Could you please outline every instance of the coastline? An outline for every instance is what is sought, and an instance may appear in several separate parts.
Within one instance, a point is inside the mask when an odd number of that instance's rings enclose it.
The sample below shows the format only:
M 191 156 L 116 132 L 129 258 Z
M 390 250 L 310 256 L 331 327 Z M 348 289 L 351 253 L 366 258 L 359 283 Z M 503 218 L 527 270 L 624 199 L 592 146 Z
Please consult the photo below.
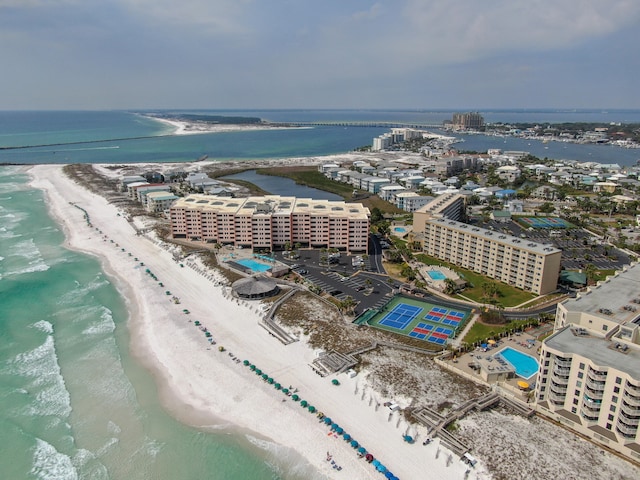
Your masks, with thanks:
M 278 126 L 245 124 L 217 124 L 202 122 L 191 122 L 174 119 L 161 118 L 148 115 L 143 115 L 144 117 L 161 123 L 174 129 L 170 134 L 178 136 L 183 135 L 192 135 L 212 133 L 221 133 L 238 132 L 262 130 L 282 130 L 306 128 L 312 127 L 294 127 Z
M 198 265 L 180 267 L 168 252 L 149 239 L 138 235 L 115 206 L 77 185 L 62 173 L 62 165 L 40 165 L 31 168 L 32 186 L 46 191 L 51 213 L 64 230 L 67 244 L 71 248 L 97 256 L 125 299 L 130 315 L 131 349 L 135 355 L 154 375 L 162 403 L 178 420 L 202 429 L 227 428 L 247 433 L 288 448 L 305 458 L 314 471 L 326 478 L 368 479 L 380 477 L 380 473 L 357 456 L 349 444 L 328 434 L 329 429 L 294 401 L 282 402 L 283 396 L 241 364 L 234 362 L 228 352 L 241 359 L 248 359 L 283 383 L 298 388 L 300 395 L 336 421 L 401 479 L 418 478 L 428 470 L 433 478 L 463 478 L 467 466 L 456 460 L 446 467 L 447 450 L 437 459 L 434 454 L 441 449 L 438 441 L 428 446 L 406 444 L 402 438 L 406 425 L 398 419 L 398 423 L 388 421 L 388 412 L 370 405 L 354 389 L 366 389 L 359 376 L 353 379 L 340 375 L 341 387 L 331 386 L 331 379 L 318 377 L 308 365 L 313 358 L 313 351 L 301 341 L 285 347 L 258 325 L 257 304 L 230 299 L 214 277 L 207 278 L 197 271 Z M 219 345 L 224 345 L 227 351 L 222 353 L 210 345 L 191 321 L 198 319 L 212 332 Z M 167 287 L 161 287 L 144 272 L 148 267 Z M 326 459 L 327 451 L 343 469 L 337 472 Z M 182 301 L 175 306 L 165 294 L 166 288 Z M 90 216 L 92 227 L 88 226 L 82 211 L 70 202 L 86 210 Z M 475 470 L 479 478 L 490 478 L 482 471 Z M 142 268 L 132 257 L 137 257 L 145 264 Z M 189 308 L 189 316 L 181 311 Z

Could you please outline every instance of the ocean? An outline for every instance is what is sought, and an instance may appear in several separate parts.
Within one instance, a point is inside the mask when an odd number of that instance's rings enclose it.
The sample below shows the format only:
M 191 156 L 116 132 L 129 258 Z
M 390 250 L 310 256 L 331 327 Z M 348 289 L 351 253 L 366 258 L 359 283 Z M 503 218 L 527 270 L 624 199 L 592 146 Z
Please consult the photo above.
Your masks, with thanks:
M 0 403 L 0 477 L 10 479 L 68 480 L 83 479 L 100 480 L 251 479 L 296 479 L 310 477 L 307 464 L 279 447 L 227 428 L 211 431 L 202 431 L 182 425 L 161 409 L 152 376 L 134 360 L 129 350 L 126 307 L 118 292 L 95 258 L 64 248 L 64 234 L 48 215 L 44 193 L 29 187 L 24 167 L 3 167 L 0 179 Z
M 382 127 L 325 126 L 280 130 L 266 130 L 171 136 L 171 128 L 145 116 L 130 112 L 115 111 L 111 112 L 0 112 L 0 164 L 188 162 L 206 155 L 212 160 L 236 160 L 327 155 L 346 152 L 371 143 L 373 138 L 389 130 Z M 552 142 L 547 144 L 537 141 L 479 135 L 459 135 L 463 141 L 455 146 L 463 150 L 485 151 L 490 148 L 528 151 L 541 158 L 564 159 L 633 165 L 640 159 L 640 150 L 602 145 L 586 145 Z M 276 122 L 402 122 L 441 125 L 444 120 L 451 119 L 453 111 L 331 110 L 277 110 L 255 111 L 208 110 L 204 111 L 176 111 L 172 113 L 192 113 L 233 116 L 253 116 Z M 482 112 L 488 122 L 522 123 L 527 122 L 551 123 L 566 122 L 611 122 L 640 123 L 640 110 L 601 111 L 597 110 L 564 111 L 546 110 L 499 110 Z
M 275 479 L 292 480 L 314 476 L 306 463 L 289 451 L 226 427 L 205 431 L 181 425 L 161 408 L 152 376 L 130 355 L 126 304 L 95 258 L 64 248 L 64 234 L 49 215 L 44 194 L 28 185 L 27 167 L 5 164 L 67 163 L 118 163 L 192 161 L 205 154 L 216 160 L 323 155 L 345 152 L 366 144 L 387 129 L 330 127 L 288 130 L 169 136 L 170 128 L 146 117 L 128 112 L 0 112 L 0 174 L 0 445 L 1 478 L 50 480 L 225 479 Z M 210 113 L 251 115 L 275 121 L 373 121 L 440 122 L 453 112 L 337 111 L 292 111 L 219 111 Z M 507 111 L 485 114 L 488 121 L 604 121 L 640 122 L 640 111 L 601 112 Z M 595 145 L 590 153 L 564 144 L 571 155 L 597 158 L 604 163 L 633 164 L 640 152 Z M 505 142 L 501 137 L 468 136 L 460 148 L 473 149 L 472 142 Z M 518 145 L 509 145 L 509 149 L 521 150 Z M 1 147 L 26 147 L 8 150 Z

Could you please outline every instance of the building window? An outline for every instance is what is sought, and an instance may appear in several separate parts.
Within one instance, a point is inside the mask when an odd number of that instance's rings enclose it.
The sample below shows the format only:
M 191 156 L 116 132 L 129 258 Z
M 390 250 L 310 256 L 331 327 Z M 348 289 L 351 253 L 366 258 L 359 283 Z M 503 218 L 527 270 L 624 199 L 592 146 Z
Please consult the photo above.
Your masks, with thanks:
M 575 390 L 575 396 L 580 396 L 580 392 L 579 390 Z
M 618 385 L 620 385 L 622 380 L 621 377 L 616 377 L 615 382 Z
M 578 378 L 582 379 L 584 375 L 583 372 L 578 372 Z
M 603 331 L 607 331 L 608 330 L 608 326 L 607 325 L 603 325 L 603 328 L 602 326 Z
M 612 421 L 614 420 L 614 416 L 611 414 L 608 415 L 608 420 Z
M 617 411 L 616 410 L 616 406 L 612 405 L 610 407 L 610 411 L 613 412 Z
M 576 405 L 580 404 L 579 403 L 579 399 L 578 398 L 574 398 L 573 400 L 573 404 Z
M 612 403 L 617 403 L 618 399 L 618 397 L 616 396 L 612 396 Z
M 582 387 L 582 383 L 581 381 L 577 381 L 576 384 L 577 387 L 580 388 Z
M 579 365 L 579 369 L 582 370 L 584 370 L 585 366 L 585 364 L 584 363 L 580 363 Z
M 571 410 L 572 413 L 575 414 L 577 413 L 577 407 L 572 407 Z
M 619 393 L 620 391 L 620 387 L 614 387 L 614 393 Z
M 612 425 L 611 423 L 607 423 L 606 425 L 606 429 L 610 430 L 612 429 Z

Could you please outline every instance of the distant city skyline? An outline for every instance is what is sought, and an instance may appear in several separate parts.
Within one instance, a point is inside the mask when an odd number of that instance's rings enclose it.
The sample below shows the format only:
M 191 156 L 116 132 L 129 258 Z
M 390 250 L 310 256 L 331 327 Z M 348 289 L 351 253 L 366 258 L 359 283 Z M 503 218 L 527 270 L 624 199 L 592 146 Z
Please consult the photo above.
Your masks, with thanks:
M 636 50 L 640 40 L 640 3 L 627 0 L 538 0 L 533 2 L 452 0 L 327 1 L 187 0 L 180 2 L 161 0 L 0 0 L 0 54 L 3 62 L 1 110 L 44 109 L 269 109 L 282 108 L 447 109 L 472 110 L 516 108 L 640 108 L 636 79 L 640 71 L 640 60 Z

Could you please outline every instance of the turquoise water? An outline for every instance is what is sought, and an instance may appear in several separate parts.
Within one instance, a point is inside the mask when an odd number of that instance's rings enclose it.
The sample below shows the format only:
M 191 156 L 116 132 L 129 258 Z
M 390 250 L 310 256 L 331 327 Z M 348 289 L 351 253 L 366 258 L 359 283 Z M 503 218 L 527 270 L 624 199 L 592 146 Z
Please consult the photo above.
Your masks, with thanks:
M 373 138 L 389 130 L 382 127 L 365 127 L 323 126 L 305 129 L 234 132 L 196 135 L 162 136 L 171 132 L 172 128 L 133 112 L 0 112 L 0 163 L 34 164 L 39 163 L 109 163 L 176 162 L 193 161 L 207 154 L 211 160 L 315 156 L 346 152 L 365 145 L 371 145 Z M 456 145 L 459 149 L 485 151 L 489 148 L 528 151 L 541 158 L 568 159 L 632 165 L 640 158 L 640 151 L 604 145 L 583 145 L 567 143 L 530 141 L 525 139 L 476 135 L 456 135 L 466 141 Z M 451 119 L 453 111 L 335 110 L 317 110 L 213 111 L 196 112 L 202 114 L 255 116 L 275 122 L 313 121 L 400 122 L 438 124 Z M 498 110 L 482 112 L 488 122 L 611 122 L 640 123 L 640 110 L 614 110 L 605 112 L 596 110 L 568 111 L 540 110 Z M 63 142 L 76 142 L 72 144 L 51 146 Z M 8 150 L 2 147 L 30 147 Z
M 240 260 L 235 260 L 235 262 L 255 272 L 264 272 L 270 270 L 272 267 L 269 265 L 264 264 L 251 259 L 238 259 Z
M 57 225 L 49 218 L 42 192 L 29 188 L 27 175 L 18 167 L 0 167 L 0 420 L 0 477 L 10 479 L 172 480 L 177 479 L 293 479 L 314 477 L 306 465 L 283 449 L 265 444 L 260 449 L 244 435 L 222 429 L 207 432 L 184 426 L 168 415 L 161 407 L 152 377 L 130 356 L 126 308 L 116 289 L 94 258 L 63 248 L 64 237 Z
M 405 233 L 406 231 L 407 230 L 403 227 L 394 227 L 394 231 L 400 233 Z
M 510 347 L 506 347 L 498 353 L 515 368 L 517 375 L 525 379 L 530 378 L 538 372 L 539 365 L 537 360 L 533 357 L 523 353 Z
M 447 278 L 442 272 L 438 271 L 428 270 L 427 273 L 432 280 L 436 280 L 436 281 L 440 280 L 444 280 Z

